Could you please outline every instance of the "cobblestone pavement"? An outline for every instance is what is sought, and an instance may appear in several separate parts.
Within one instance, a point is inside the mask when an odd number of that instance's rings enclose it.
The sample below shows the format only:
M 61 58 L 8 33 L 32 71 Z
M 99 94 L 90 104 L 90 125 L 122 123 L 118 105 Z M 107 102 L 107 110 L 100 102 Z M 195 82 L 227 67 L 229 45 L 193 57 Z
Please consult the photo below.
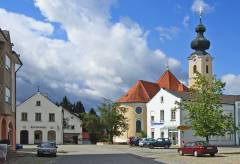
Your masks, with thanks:
M 240 148 L 228 148 L 230 147 L 223 148 L 219 148 L 219 153 L 214 157 L 205 156 L 201 157 L 194 157 L 189 155 L 183 156 L 178 156 L 176 148 L 164 149 L 153 149 L 134 147 L 130 147 L 126 145 L 105 145 L 101 146 L 91 145 L 60 145 L 58 151 L 59 152 L 57 157 L 36 157 L 35 146 L 29 145 L 24 146 L 24 150 L 22 150 L 12 157 L 8 159 L 7 163 L 12 164 L 44 164 L 65 163 L 69 164 L 79 162 L 85 162 L 82 164 L 94 163 L 91 159 L 97 159 L 94 161 L 100 164 L 101 160 L 105 162 L 102 164 L 116 164 L 119 162 L 126 164 L 126 161 L 130 161 L 134 161 L 140 164 L 139 161 L 142 161 L 150 163 L 156 161 L 173 164 L 217 164 L 240 164 Z M 134 162 L 130 163 L 134 164 Z M 123 159 L 125 160 L 118 160 Z

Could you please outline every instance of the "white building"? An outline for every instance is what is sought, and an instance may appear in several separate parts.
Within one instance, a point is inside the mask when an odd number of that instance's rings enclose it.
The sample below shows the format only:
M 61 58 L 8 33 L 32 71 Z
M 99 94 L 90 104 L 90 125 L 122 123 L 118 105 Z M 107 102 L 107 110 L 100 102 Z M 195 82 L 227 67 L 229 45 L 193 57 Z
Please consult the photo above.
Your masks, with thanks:
M 64 133 L 63 137 L 63 141 L 64 143 L 68 143 L 81 144 L 82 142 L 82 122 L 78 116 L 74 113 L 64 108 L 63 109 L 63 133 Z
M 63 120 L 62 107 L 59 107 L 54 104 L 47 96 L 39 92 L 37 92 L 17 107 L 16 118 L 17 131 L 16 132 L 16 141 L 17 143 L 26 144 L 37 144 L 41 142 L 54 141 L 58 144 L 62 144 L 63 142 L 63 131 L 62 124 Z
M 199 137 L 193 136 L 193 131 L 191 130 L 181 131 L 177 128 L 181 125 L 186 125 L 186 118 L 187 114 L 185 110 L 181 110 L 177 108 L 176 102 L 186 101 L 190 99 L 189 93 L 185 92 L 178 92 L 170 91 L 165 89 L 161 89 L 147 104 L 147 133 L 148 137 L 157 138 L 165 137 L 170 139 L 174 145 L 179 145 L 182 141 L 186 142 L 191 141 L 201 140 L 205 140 L 205 138 L 201 138 Z M 226 114 L 231 114 L 235 120 L 235 124 L 238 128 L 240 124 L 240 96 L 224 95 L 222 97 L 221 104 L 225 115 Z M 238 132 L 232 134 L 228 132 L 224 136 L 210 137 L 210 143 L 218 145 L 239 145 L 240 137 L 240 133 Z

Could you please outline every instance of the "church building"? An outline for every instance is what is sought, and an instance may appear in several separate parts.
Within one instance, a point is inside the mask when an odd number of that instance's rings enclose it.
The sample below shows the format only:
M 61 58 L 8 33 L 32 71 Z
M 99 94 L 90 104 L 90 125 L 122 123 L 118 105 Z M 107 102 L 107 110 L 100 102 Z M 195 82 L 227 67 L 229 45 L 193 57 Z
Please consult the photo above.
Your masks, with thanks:
M 184 142 L 198 140 L 206 140 L 203 138 L 193 136 L 193 131 L 189 129 L 185 131 L 180 130 L 179 127 L 185 124 L 187 113 L 183 110 L 177 109 L 176 102 L 186 101 L 191 99 L 187 87 L 183 84 L 168 70 L 167 70 L 156 83 L 139 80 L 126 94 L 117 101 L 123 106 L 127 108 L 126 116 L 128 119 L 129 129 L 123 136 L 115 138 L 115 142 L 126 142 L 129 137 L 139 136 L 141 132 L 147 132 L 147 138 L 160 138 L 162 137 L 171 139 L 173 145 L 181 145 L 182 141 Z M 200 21 L 195 30 L 197 34 L 196 38 L 191 43 L 191 47 L 194 51 L 188 58 L 189 67 L 188 68 L 189 79 L 188 83 L 190 89 L 195 83 L 197 72 L 205 76 L 210 79 L 213 75 L 212 66 L 212 56 L 206 51 L 210 46 L 210 41 L 204 37 L 205 28 L 200 18 Z M 228 114 L 233 116 L 236 128 L 240 126 L 240 95 L 223 95 L 221 98 L 221 103 L 224 114 Z M 239 145 L 240 141 L 240 133 L 236 131 L 233 133 L 228 132 L 223 136 L 210 136 L 210 143 L 218 145 Z

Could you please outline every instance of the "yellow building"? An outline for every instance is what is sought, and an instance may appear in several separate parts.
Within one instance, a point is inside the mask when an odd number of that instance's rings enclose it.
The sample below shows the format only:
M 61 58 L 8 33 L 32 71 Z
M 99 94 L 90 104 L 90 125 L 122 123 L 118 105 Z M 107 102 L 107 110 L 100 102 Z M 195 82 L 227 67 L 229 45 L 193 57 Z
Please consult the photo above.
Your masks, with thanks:
M 140 80 L 128 90 L 128 92 L 118 100 L 116 101 L 119 103 L 124 107 L 128 110 L 127 111 L 125 115 L 126 116 L 128 120 L 129 128 L 123 135 L 119 137 L 115 137 L 114 140 L 116 142 L 127 142 L 128 138 L 130 137 L 134 137 L 141 136 L 141 133 L 147 133 L 147 112 L 146 103 L 150 101 L 156 94 L 160 89 L 161 88 L 165 88 L 174 91 L 186 91 L 189 89 L 181 83 L 168 69 L 160 78 L 156 83 Z

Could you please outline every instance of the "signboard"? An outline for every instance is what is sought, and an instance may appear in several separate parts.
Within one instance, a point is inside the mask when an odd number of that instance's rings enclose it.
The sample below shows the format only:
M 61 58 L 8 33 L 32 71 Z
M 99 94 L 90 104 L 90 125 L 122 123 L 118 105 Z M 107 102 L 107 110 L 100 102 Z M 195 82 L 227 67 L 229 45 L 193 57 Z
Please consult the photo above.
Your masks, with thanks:
M 1 160 L 3 157 L 6 161 L 7 151 L 7 147 L 8 149 L 7 144 L 0 144 L 0 156 Z
M 46 126 L 31 126 L 31 128 L 46 128 Z
M 165 123 L 159 122 L 152 122 L 152 125 L 163 125 Z

